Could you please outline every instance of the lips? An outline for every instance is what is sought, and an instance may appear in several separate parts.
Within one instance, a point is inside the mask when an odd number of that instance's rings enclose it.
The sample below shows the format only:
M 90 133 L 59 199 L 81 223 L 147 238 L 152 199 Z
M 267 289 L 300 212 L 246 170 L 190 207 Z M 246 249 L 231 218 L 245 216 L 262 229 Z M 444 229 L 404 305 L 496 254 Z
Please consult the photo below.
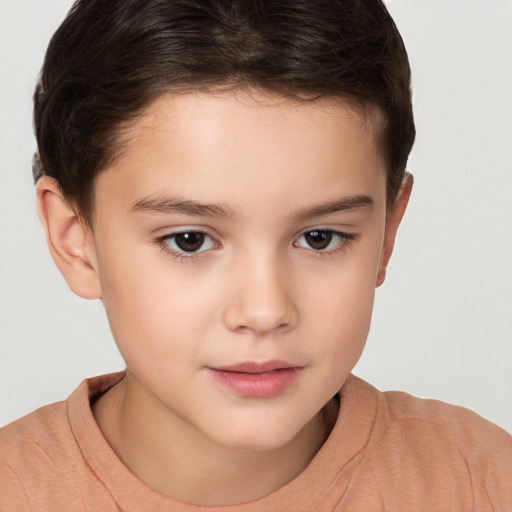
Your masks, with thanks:
M 275 361 L 259 362 L 249 361 L 233 365 L 218 367 L 209 367 L 208 370 L 213 379 L 221 386 L 231 392 L 242 397 L 263 398 L 271 398 L 281 394 L 296 380 L 303 367 L 293 365 L 283 361 Z

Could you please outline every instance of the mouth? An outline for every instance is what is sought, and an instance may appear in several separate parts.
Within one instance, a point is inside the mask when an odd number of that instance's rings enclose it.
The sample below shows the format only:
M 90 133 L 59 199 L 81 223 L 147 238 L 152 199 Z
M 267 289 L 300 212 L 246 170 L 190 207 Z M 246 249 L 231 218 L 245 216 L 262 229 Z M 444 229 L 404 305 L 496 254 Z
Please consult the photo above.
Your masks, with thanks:
M 208 371 L 213 378 L 220 386 L 237 395 L 242 397 L 263 398 L 271 398 L 281 394 L 297 379 L 303 368 L 283 361 L 274 361 L 260 362 L 248 361 L 228 366 L 216 367 L 207 367 Z

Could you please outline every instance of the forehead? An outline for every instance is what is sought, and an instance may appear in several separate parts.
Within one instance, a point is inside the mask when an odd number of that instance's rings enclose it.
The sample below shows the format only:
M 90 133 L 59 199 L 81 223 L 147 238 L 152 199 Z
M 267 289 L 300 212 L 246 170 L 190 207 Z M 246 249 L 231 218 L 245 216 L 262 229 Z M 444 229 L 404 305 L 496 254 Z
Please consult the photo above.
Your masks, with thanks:
M 127 126 L 122 132 L 121 140 L 124 148 L 132 149 L 147 137 L 151 138 L 157 130 L 168 130 L 174 128 L 181 135 L 186 136 L 190 127 L 194 130 L 207 129 L 206 136 L 215 133 L 215 127 L 221 127 L 225 130 L 229 124 L 238 134 L 241 127 L 260 129 L 267 121 L 275 125 L 278 118 L 281 122 L 279 126 L 287 124 L 287 133 L 292 134 L 302 130 L 313 140 L 316 135 L 324 138 L 329 130 L 333 136 L 340 125 L 348 121 L 366 131 L 371 143 L 377 141 L 384 126 L 384 116 L 379 108 L 346 99 L 331 97 L 299 100 L 256 89 L 236 89 L 227 91 L 195 92 L 178 94 L 174 93 L 164 94 L 152 102 L 133 123 Z M 312 124 L 321 124 L 323 129 L 314 134 Z M 291 131 L 292 125 L 296 128 Z
M 260 92 L 237 91 L 218 93 L 167 94 L 155 101 L 123 133 L 122 151 L 114 164 L 100 175 L 96 184 L 96 194 L 103 187 L 114 187 L 132 199 L 161 193 L 178 192 L 183 196 L 201 196 L 209 202 L 240 202 L 240 197 L 257 196 L 264 200 L 269 197 L 269 187 L 279 190 L 288 197 L 303 194 L 305 186 L 313 195 L 319 183 L 318 194 L 324 196 L 330 186 L 347 189 L 348 194 L 379 194 L 385 189 L 384 166 L 378 141 L 382 117 L 376 109 L 360 107 L 337 99 L 298 101 Z

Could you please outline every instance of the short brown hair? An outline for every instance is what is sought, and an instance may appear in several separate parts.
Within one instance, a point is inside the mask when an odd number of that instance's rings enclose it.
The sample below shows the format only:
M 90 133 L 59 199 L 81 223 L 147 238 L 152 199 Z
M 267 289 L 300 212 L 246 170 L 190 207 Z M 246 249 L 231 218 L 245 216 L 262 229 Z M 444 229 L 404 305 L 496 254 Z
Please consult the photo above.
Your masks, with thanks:
M 400 186 L 415 136 L 410 87 L 410 67 L 402 38 L 381 0 L 77 0 L 50 42 L 34 97 L 34 121 L 39 153 L 34 160 L 34 180 L 43 173 L 56 179 L 66 197 L 87 221 L 92 213 L 92 190 L 95 177 L 114 160 L 119 151 L 119 131 L 162 93 L 252 87 L 296 98 L 335 97 L 378 107 L 384 116 L 381 138 L 388 174 L 388 201 L 392 204 Z

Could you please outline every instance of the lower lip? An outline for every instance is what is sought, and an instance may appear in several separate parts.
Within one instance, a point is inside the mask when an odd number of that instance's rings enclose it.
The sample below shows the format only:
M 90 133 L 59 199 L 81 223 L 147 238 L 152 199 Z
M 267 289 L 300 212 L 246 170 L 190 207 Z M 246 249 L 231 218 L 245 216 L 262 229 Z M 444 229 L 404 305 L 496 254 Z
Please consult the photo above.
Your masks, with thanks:
M 277 396 L 284 392 L 297 378 L 301 368 L 284 368 L 262 373 L 249 373 L 218 370 L 209 368 L 210 373 L 219 384 L 238 395 L 243 397 L 262 398 L 269 398 Z

